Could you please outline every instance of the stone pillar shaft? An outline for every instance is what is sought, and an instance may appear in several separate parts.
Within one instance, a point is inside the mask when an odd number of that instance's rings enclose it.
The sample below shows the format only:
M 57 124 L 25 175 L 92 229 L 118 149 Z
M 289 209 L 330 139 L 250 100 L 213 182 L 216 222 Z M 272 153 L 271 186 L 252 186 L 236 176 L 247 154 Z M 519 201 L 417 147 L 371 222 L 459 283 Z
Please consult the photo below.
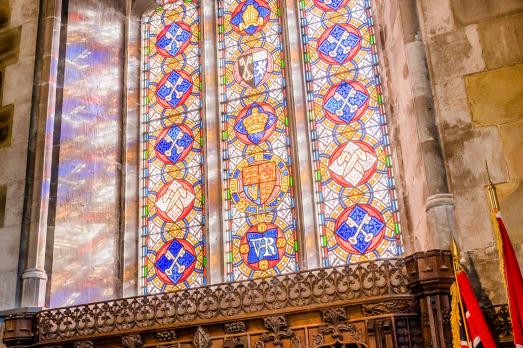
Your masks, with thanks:
M 49 0 L 41 2 L 40 6 L 38 35 L 35 70 L 35 79 L 31 117 L 26 192 L 26 205 L 24 209 L 24 227 L 26 244 L 23 271 L 21 275 L 22 281 L 21 307 L 45 307 L 45 298 L 47 279 L 45 268 L 46 250 L 48 230 L 48 214 L 50 203 L 51 177 L 53 157 L 54 123 L 56 92 L 56 79 L 58 67 L 58 52 L 60 43 L 61 21 L 61 0 Z

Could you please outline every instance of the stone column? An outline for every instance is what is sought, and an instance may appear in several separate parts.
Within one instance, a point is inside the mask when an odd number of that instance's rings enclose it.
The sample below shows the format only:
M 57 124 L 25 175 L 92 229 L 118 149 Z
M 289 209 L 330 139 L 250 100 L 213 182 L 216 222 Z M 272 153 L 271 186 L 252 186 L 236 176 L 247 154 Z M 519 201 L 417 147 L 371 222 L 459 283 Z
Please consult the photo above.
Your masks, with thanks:
M 21 307 L 43 307 L 45 303 L 45 298 L 47 279 L 45 268 L 46 249 L 48 229 L 48 213 L 50 205 L 51 175 L 53 158 L 54 122 L 56 91 L 56 81 L 61 28 L 61 0 L 47 0 L 40 3 L 37 43 L 33 98 L 31 116 L 26 192 L 24 211 L 24 221 L 22 243 L 26 242 L 24 271 L 21 275 L 22 283 Z
M 416 0 L 399 1 L 400 16 L 402 21 L 405 50 L 414 107 L 414 112 L 419 144 L 421 152 L 428 194 L 425 203 L 428 233 L 425 237 L 426 250 L 431 249 L 440 249 L 445 250 L 449 249 L 453 231 L 455 227 L 454 204 L 453 196 L 449 192 L 447 177 L 436 118 L 430 78 L 427 66 L 427 59 L 423 35 L 420 24 L 420 19 Z

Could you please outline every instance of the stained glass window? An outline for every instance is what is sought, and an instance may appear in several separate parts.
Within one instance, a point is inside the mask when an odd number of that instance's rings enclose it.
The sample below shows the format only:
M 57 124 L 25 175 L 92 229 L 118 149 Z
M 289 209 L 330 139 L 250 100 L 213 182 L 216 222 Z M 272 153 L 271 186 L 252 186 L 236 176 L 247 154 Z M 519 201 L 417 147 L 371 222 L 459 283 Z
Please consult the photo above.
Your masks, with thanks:
M 299 4 L 300 19 L 285 15 L 280 0 L 204 0 L 195 0 L 164 0 L 164 4 L 143 17 L 143 183 L 142 275 L 144 292 L 151 293 L 205 285 L 205 236 L 213 243 L 223 243 L 225 276 L 213 281 L 237 281 L 293 272 L 299 270 L 297 226 L 299 210 L 295 202 L 300 193 L 294 182 L 293 168 L 309 168 L 314 177 L 317 229 L 323 267 L 396 256 L 402 253 L 399 221 L 386 119 L 384 114 L 372 17 L 368 0 L 287 0 L 286 6 Z M 211 227 L 204 224 L 205 187 L 204 168 L 210 176 L 221 177 L 222 201 L 208 202 L 209 211 L 221 209 L 223 220 L 209 218 Z M 306 95 L 290 90 L 286 82 L 288 61 L 293 71 L 300 71 L 303 63 Z M 307 106 L 308 129 L 292 126 L 298 122 L 291 98 L 300 98 Z M 286 37 L 296 40 L 301 35 L 303 59 L 286 57 L 284 53 L 297 48 L 286 46 Z M 312 163 L 294 165 L 292 154 L 312 150 Z M 218 76 L 218 86 L 204 86 L 206 104 L 202 106 L 202 76 L 210 80 Z M 211 125 L 219 119 L 221 139 L 213 139 L 215 127 L 204 130 L 204 121 Z M 205 25 L 217 25 L 217 38 L 211 30 L 200 35 L 202 12 Z M 293 34 L 282 26 L 290 20 L 299 22 Z M 310 148 L 297 149 L 291 139 L 299 138 L 300 143 L 310 143 Z M 207 135 L 213 143 L 208 145 L 208 159 L 204 158 L 204 139 Z M 222 157 L 219 166 L 212 159 L 218 147 Z M 317 255 L 317 250 L 304 250 L 303 254 Z M 202 57 L 208 70 L 202 75 Z M 203 56 L 201 42 L 206 42 Z M 217 41 L 217 52 L 212 46 Z
M 378 70 L 378 59 L 369 0 L 300 0 L 302 34 L 309 120 L 313 155 L 317 210 L 323 266 L 339 265 L 372 259 L 397 256 L 402 252 L 398 212 L 392 170 L 390 149 Z
M 220 101 L 222 120 L 222 144 L 224 167 L 224 210 L 226 265 L 226 274 L 229 281 L 249 279 L 296 271 L 298 266 L 294 198 L 294 190 L 290 149 L 285 68 L 280 0 L 218 0 L 218 29 L 219 35 Z
M 200 33 L 200 9 L 197 1 L 176 1 L 159 7 L 143 17 L 144 58 L 143 67 L 143 121 L 142 125 L 143 149 L 143 210 L 142 251 L 143 287 L 144 293 L 161 292 L 203 285 L 205 281 L 204 197 L 202 134 L 203 130 L 201 96 Z

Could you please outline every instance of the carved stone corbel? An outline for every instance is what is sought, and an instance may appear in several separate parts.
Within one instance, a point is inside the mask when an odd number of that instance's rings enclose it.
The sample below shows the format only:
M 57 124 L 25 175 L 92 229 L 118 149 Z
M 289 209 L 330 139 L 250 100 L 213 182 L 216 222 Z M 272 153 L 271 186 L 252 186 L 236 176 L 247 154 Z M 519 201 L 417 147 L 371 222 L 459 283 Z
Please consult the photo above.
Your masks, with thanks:
M 140 335 L 138 334 L 134 335 L 123 336 L 122 339 L 122 346 L 125 348 L 141 348 L 143 344 L 142 345 L 142 340 Z

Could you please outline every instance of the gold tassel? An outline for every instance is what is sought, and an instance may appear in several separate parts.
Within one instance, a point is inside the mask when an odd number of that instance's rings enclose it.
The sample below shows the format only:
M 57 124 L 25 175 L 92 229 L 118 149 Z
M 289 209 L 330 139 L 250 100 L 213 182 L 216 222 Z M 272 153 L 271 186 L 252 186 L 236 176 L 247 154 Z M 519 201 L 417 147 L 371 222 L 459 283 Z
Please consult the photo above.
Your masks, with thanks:
M 460 329 L 460 324 L 461 320 L 460 315 L 460 303 L 459 296 L 460 296 L 458 287 L 457 282 L 454 282 L 450 288 L 451 300 L 451 324 L 453 343 L 453 348 L 461 348 L 460 340 L 461 342 Z

